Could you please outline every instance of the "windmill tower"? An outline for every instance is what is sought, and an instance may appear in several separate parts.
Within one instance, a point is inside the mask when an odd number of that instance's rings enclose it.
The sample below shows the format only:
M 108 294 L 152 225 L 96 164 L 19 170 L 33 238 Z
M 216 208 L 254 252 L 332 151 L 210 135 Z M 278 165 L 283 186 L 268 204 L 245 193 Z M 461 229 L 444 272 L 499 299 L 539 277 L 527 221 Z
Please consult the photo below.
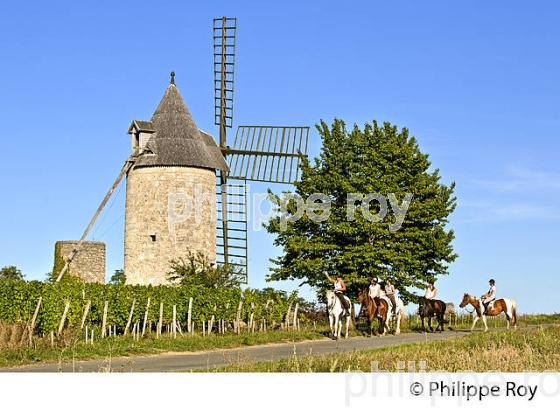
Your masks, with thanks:
M 210 134 L 198 129 L 175 83 L 175 74 L 171 72 L 171 79 L 163 97 L 150 120 L 133 120 L 128 130 L 132 143 L 132 152 L 80 238 L 66 258 L 66 263 L 56 279 L 60 280 L 84 244 L 88 234 L 105 205 L 125 175 L 127 179 L 125 212 L 124 267 L 127 283 L 146 285 L 166 284 L 169 262 L 200 252 L 211 262 L 235 267 L 242 283 L 247 283 L 248 274 L 247 231 L 247 181 L 291 184 L 297 179 L 301 159 L 306 155 L 309 126 L 278 126 L 246 125 L 238 126 L 233 141 L 228 145 L 227 130 L 233 126 L 233 94 L 237 19 L 223 17 L 213 20 L 215 123 L 218 127 L 218 144 Z
M 215 194 L 216 170 L 227 172 L 228 166 L 213 140 L 205 136 L 197 127 L 175 83 L 173 72 L 170 82 L 150 121 L 132 121 L 128 131 L 132 140 L 132 150 L 137 156 L 137 160 L 127 175 L 125 215 L 124 266 L 127 282 L 132 284 L 155 285 L 168 283 L 169 261 L 187 257 L 189 253 L 202 253 L 211 263 L 215 263 L 216 237 L 215 233 L 216 219 Z

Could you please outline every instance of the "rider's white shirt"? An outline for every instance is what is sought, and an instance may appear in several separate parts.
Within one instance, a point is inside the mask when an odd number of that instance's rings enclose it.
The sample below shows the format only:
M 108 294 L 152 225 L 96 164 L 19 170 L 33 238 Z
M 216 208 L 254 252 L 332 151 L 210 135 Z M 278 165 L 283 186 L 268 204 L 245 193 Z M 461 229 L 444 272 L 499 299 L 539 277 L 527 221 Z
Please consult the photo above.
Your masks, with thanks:
M 378 284 L 374 285 L 370 285 L 369 288 L 369 294 L 371 298 L 381 297 L 382 296 L 386 293 L 381 290 L 381 286 Z
M 428 299 L 435 299 L 435 292 L 436 294 L 435 287 L 433 290 L 429 288 L 427 288 L 425 294 L 425 298 Z
M 337 281 L 336 283 L 335 281 L 334 287 L 335 291 L 340 290 L 342 289 L 342 285 L 341 283 Z
M 489 296 L 487 299 L 491 299 L 495 298 L 496 294 L 496 289 L 495 285 L 492 285 L 489 290 L 488 292 Z

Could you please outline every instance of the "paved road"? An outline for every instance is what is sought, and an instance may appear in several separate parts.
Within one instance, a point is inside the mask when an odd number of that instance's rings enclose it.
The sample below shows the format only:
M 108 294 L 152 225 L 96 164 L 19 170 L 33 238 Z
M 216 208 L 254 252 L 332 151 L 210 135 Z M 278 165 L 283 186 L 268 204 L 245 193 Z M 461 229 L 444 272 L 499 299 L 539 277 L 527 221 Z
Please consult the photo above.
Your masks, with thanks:
M 168 353 L 148 356 L 122 357 L 105 360 L 93 360 L 59 364 L 47 364 L 33 365 L 14 368 L 0 368 L 0 372 L 102 372 L 106 371 L 117 372 L 169 372 L 184 371 L 222 366 L 242 361 L 266 361 L 291 357 L 295 352 L 299 355 L 316 355 L 357 350 L 364 350 L 409 343 L 417 343 L 461 337 L 469 333 L 465 331 L 447 331 L 443 333 L 426 334 L 420 333 L 408 333 L 397 336 L 390 335 L 380 338 L 355 337 L 337 341 L 326 339 L 293 343 L 284 343 L 200 352 Z

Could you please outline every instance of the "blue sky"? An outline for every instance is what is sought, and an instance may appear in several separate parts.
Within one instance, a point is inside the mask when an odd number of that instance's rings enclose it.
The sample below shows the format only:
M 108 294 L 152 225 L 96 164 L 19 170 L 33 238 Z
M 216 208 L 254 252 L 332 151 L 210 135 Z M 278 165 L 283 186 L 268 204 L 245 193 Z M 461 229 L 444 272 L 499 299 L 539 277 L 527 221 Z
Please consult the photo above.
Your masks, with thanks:
M 78 238 L 131 149 L 126 131 L 131 119 L 148 119 L 165 91 L 171 69 L 177 71 L 176 81 L 199 127 L 213 132 L 211 18 L 223 15 L 238 16 L 238 48 L 236 72 L 235 124 L 311 125 L 338 117 L 353 125 L 376 119 L 408 127 L 447 182 L 456 181 L 459 205 L 451 220 L 456 233 L 455 249 L 460 256 L 450 269 L 450 275 L 438 281 L 442 298 L 457 302 L 464 291 L 483 294 L 489 277 L 496 278 L 499 295 L 515 297 L 522 312 L 559 311 L 560 166 L 558 162 L 560 125 L 560 56 L 558 52 L 560 6 L 556 2 L 482 1 L 224 2 L 117 2 L 98 1 L 4 2 L 0 7 L 0 115 L 2 126 L 2 160 L 0 164 L 0 265 L 18 265 L 30 279 L 41 279 L 52 267 L 54 241 Z M 108 243 L 108 274 L 122 265 L 123 242 L 124 190 L 122 186 L 93 232 L 93 238 Z M 263 231 L 250 233 L 250 286 L 263 287 L 269 257 L 279 253 L 272 245 L 273 238 Z M 319 149 L 318 133 L 312 130 L 309 154 L 316 155 Z M 285 283 L 277 285 L 289 290 L 298 284 Z M 266 187 L 253 185 L 253 193 Z

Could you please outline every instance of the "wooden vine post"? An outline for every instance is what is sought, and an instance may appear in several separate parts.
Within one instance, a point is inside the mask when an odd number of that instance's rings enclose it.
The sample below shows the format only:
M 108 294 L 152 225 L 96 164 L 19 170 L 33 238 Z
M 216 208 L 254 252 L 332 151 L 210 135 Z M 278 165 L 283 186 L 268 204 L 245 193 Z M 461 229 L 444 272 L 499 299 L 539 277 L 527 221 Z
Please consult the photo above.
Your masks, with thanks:
M 173 305 L 173 309 L 172 324 L 172 330 L 173 338 L 176 338 L 176 305 Z
M 192 312 L 193 298 L 191 297 L 190 296 L 188 305 L 187 324 L 187 331 L 188 333 L 192 333 L 193 329 L 192 328 Z
M 291 311 L 292 303 L 291 301 L 288 306 L 288 308 L 285 320 L 285 325 L 284 325 L 286 330 L 289 330 L 289 320 Z
M 243 301 L 241 300 L 240 299 L 236 315 L 236 329 L 238 335 L 240 332 L 241 313 L 243 304 Z
M 217 308 L 216 303 L 213 308 L 213 313 L 210 320 L 208 328 L 208 334 L 211 334 L 215 319 L 215 313 Z
M 124 335 L 126 335 L 130 327 L 134 311 L 135 305 L 135 299 L 133 299 L 133 300 L 129 314 L 126 326 L 125 325 Z
M 144 336 L 146 329 L 148 314 L 149 309 L 151 300 L 150 301 L 150 297 L 148 297 L 146 308 L 144 316 L 143 324 L 142 329 L 142 336 Z
M 60 335 L 63 329 L 68 311 L 70 306 L 70 301 L 66 301 L 63 313 L 59 326 L 58 330 L 57 335 Z
M 87 316 L 91 307 L 91 300 L 88 300 L 84 309 L 84 313 L 83 313 L 80 326 L 80 330 L 82 330 L 84 326 Z
M 107 333 L 106 328 L 107 323 L 108 307 L 108 301 L 105 301 L 104 304 L 103 316 L 102 321 L 101 338 L 107 337 L 106 336 Z
M 34 329 L 38 314 L 42 301 L 42 296 L 40 296 L 37 303 L 31 322 L 29 328 L 29 346 L 32 346 Z
M 296 303 L 294 311 L 293 326 L 293 330 L 298 330 L 297 321 L 297 316 L 299 305 L 300 304 Z
M 156 336 L 158 339 L 161 334 L 162 325 L 163 317 L 163 309 L 164 307 L 163 302 L 160 302 L 159 320 L 157 326 Z

